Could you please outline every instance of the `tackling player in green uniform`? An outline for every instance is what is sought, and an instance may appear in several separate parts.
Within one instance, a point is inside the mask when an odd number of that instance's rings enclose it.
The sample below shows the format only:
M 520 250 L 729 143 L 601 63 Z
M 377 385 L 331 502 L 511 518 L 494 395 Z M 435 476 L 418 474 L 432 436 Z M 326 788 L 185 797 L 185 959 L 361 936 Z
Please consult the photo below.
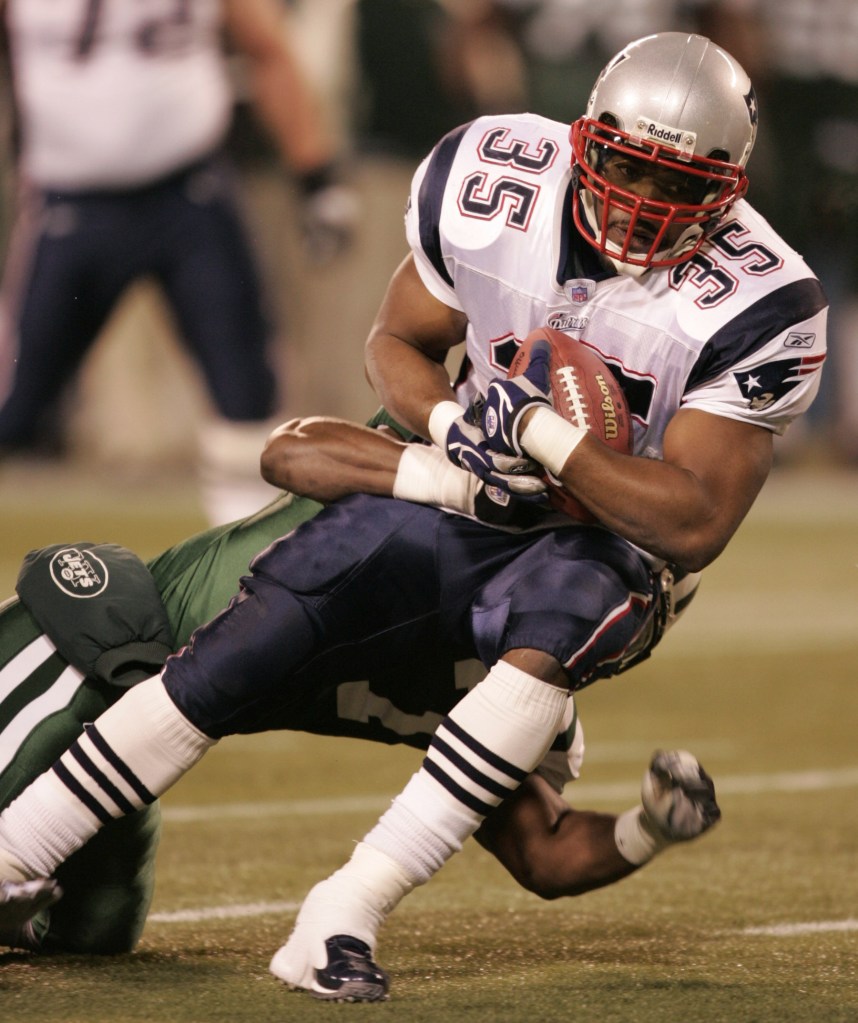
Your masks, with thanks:
M 5 807 L 129 686 L 156 673 L 169 653 L 185 644 L 194 629 L 226 607 L 254 555 L 313 516 L 326 502 L 357 490 L 435 504 L 509 528 L 524 528 L 538 511 L 533 504 L 494 501 L 482 482 L 423 444 L 403 444 L 393 433 L 326 418 L 287 423 L 272 434 L 261 460 L 267 482 L 290 489 L 254 516 L 201 533 L 163 552 L 145 565 L 128 550 L 107 544 L 59 544 L 27 555 L 18 582 L 18 596 L 0 606 L 0 808 Z M 58 868 L 55 882 L 0 883 L 0 944 L 44 952 L 117 953 L 131 950 L 139 939 L 152 897 L 160 818 L 157 803 L 112 823 Z M 616 849 L 613 815 L 573 810 L 559 795 L 565 782 L 577 776 L 583 754 L 582 735 L 571 696 L 564 730 L 543 765 L 483 825 L 476 838 L 528 889 L 546 898 L 577 894 L 619 880 L 647 861 L 631 863 Z M 412 676 L 406 694 L 397 691 L 397 679 L 376 678 L 355 685 L 327 706 L 296 714 L 294 729 L 427 747 L 437 723 L 467 690 L 449 665 L 429 665 L 416 685 Z M 667 845 L 700 835 L 720 817 L 711 781 L 691 755 L 657 754 L 644 778 L 644 807 L 633 808 L 652 833 L 651 857 Z M 690 578 L 675 590 L 669 616 L 676 617 L 693 594 L 697 580 Z M 640 656 L 646 656 L 658 637 L 650 637 Z
M 252 518 L 201 533 L 165 551 L 146 566 L 127 550 L 109 545 L 82 543 L 47 548 L 41 558 L 28 558 L 18 584 L 22 599 L 11 598 L 0 609 L 0 806 L 5 806 L 35 777 L 48 767 L 80 732 L 123 693 L 124 689 L 156 672 L 168 654 L 182 645 L 192 630 L 226 606 L 251 558 L 279 535 L 288 532 L 322 507 L 314 502 L 284 495 Z M 130 950 L 140 936 L 153 892 L 155 855 L 160 831 L 159 806 L 155 804 L 118 822 L 63 865 L 56 877 L 65 895 L 49 914 L 42 914 L 21 933 L 0 928 L 0 943 L 57 951 L 110 953 Z M 66 585 L 96 587 L 109 577 L 106 589 L 91 600 L 66 600 L 65 615 L 53 614 L 51 590 L 31 583 L 45 559 L 53 575 L 67 576 Z M 97 611 L 100 605 L 111 608 L 111 613 Z

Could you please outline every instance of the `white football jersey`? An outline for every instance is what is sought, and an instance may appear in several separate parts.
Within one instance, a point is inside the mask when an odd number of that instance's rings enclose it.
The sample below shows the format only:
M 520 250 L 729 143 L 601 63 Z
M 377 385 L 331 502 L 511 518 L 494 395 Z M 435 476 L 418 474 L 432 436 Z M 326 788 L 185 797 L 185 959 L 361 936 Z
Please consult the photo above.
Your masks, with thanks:
M 22 168 L 27 177 L 43 187 L 72 190 L 130 187 L 152 181 L 190 163 L 215 149 L 225 135 L 232 113 L 232 97 L 219 35 L 222 11 L 222 0 L 7 0 L 7 21 L 13 60 L 14 86 L 22 133 Z
M 694 408 L 758 425 L 779 434 L 808 406 L 817 390 L 825 349 L 826 301 L 819 282 L 803 261 L 745 201 L 738 202 L 696 255 L 677 267 L 651 270 L 636 279 L 605 268 L 594 249 L 578 234 L 572 219 L 569 126 L 530 114 L 482 117 L 448 134 L 415 173 L 406 218 L 407 235 L 423 282 L 439 300 L 468 314 L 467 355 L 472 367 L 468 385 L 483 392 L 491 378 L 504 376 L 519 343 L 537 326 L 550 325 L 591 346 L 621 380 L 634 422 L 635 454 L 662 457 L 665 426 L 680 407 Z

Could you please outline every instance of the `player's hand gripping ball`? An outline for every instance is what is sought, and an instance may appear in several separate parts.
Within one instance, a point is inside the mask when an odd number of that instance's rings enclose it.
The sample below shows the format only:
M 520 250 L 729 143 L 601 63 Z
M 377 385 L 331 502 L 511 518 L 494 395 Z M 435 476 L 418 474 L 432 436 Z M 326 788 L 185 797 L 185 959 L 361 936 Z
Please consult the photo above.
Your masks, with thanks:
M 530 333 L 519 348 L 508 371 L 508 378 L 523 376 L 529 366 L 533 347 L 538 341 L 547 341 L 551 348 L 548 374 L 549 394 L 554 410 L 570 423 L 590 431 L 600 440 L 617 452 L 631 454 L 633 442 L 632 425 L 625 396 L 617 380 L 593 348 L 553 328 L 540 327 Z M 596 521 L 593 515 L 551 475 L 546 474 L 550 504 L 577 521 L 588 523 Z

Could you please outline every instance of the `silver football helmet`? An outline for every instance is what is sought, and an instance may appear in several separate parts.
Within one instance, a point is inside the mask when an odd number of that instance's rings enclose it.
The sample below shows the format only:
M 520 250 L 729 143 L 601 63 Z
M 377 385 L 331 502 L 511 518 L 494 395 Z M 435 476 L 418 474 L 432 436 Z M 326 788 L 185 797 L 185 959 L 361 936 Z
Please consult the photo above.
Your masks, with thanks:
M 757 122 L 756 98 L 748 75 L 728 53 L 704 37 L 678 32 L 662 32 L 632 42 L 611 60 L 595 83 L 585 115 L 571 126 L 575 183 L 572 214 L 581 233 L 622 272 L 637 275 L 652 267 L 672 266 L 689 258 L 700 247 L 706 235 L 747 190 L 745 167 L 755 141 Z

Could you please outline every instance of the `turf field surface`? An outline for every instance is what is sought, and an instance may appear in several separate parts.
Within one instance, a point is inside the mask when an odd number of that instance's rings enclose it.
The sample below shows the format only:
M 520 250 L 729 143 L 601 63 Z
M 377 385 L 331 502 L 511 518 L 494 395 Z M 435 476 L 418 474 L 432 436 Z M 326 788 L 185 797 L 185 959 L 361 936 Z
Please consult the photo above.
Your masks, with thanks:
M 710 569 L 688 615 L 651 660 L 626 675 L 584 691 L 579 701 L 588 747 L 582 779 L 566 790 L 572 804 L 619 811 L 636 802 L 640 776 L 653 748 L 681 746 L 694 750 L 714 777 L 724 815 L 716 829 L 697 843 L 669 851 L 631 879 L 584 897 L 545 903 L 524 892 L 474 843 L 399 907 L 382 933 L 378 959 L 392 974 L 391 1000 L 378 1006 L 325 1005 L 285 991 L 266 971 L 270 955 L 286 937 L 301 897 L 314 882 L 340 864 L 420 761 L 415 752 L 291 733 L 226 739 L 167 795 L 155 906 L 137 953 L 104 960 L 63 957 L 42 961 L 13 953 L 0 956 L 1 1019 L 69 1023 L 164 1021 L 171 1023 L 252 1023 L 379 1018 L 404 1023 L 444 1020 L 489 1023 L 721 1023 L 852 1023 L 858 1019 L 858 876 L 854 867 L 858 836 L 858 693 L 858 480 L 851 475 L 777 472 L 725 555 Z M 27 487 L 4 486 L 2 576 L 10 593 L 20 558 L 32 545 L 83 538 L 121 542 L 147 556 L 203 524 L 185 483 L 127 483 L 110 502 L 92 500 L 95 487 L 62 469 L 53 480 L 33 473 Z

